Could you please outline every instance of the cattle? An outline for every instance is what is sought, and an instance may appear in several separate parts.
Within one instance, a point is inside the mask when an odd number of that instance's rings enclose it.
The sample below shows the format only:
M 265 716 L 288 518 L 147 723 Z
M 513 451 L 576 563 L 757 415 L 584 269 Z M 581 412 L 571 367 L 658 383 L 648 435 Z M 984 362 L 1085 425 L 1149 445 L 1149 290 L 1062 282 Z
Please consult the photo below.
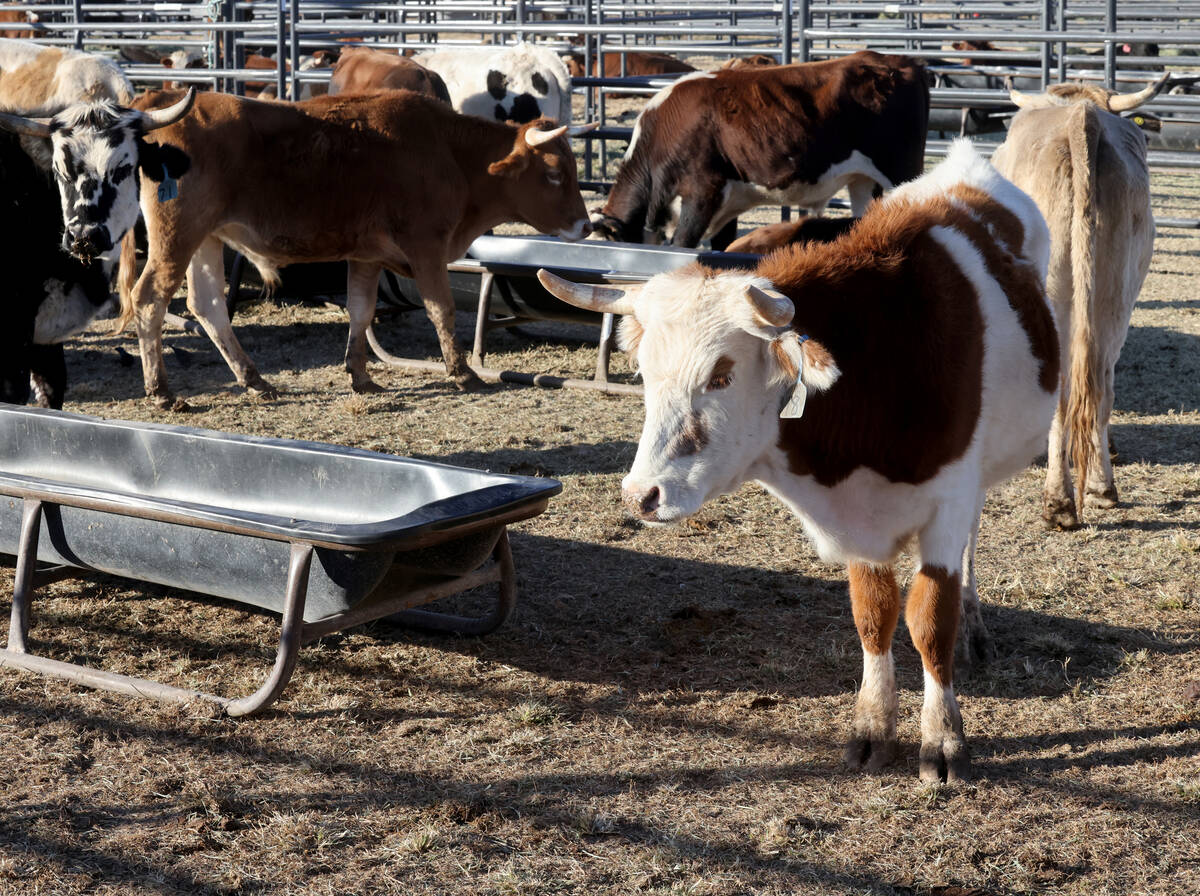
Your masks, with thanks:
M 993 160 L 999 170 L 1036 200 L 1050 227 L 1052 247 L 1047 287 L 1058 321 L 1064 372 L 1060 401 L 1050 429 L 1043 518 L 1048 527 L 1068 529 L 1078 526 L 1084 503 L 1105 509 L 1116 506 L 1118 499 L 1108 448 L 1108 426 L 1114 400 L 1114 370 L 1127 333 L 1132 310 L 1150 264 L 1155 233 L 1152 212 L 1145 136 L 1134 122 L 1119 117 L 1154 97 L 1169 80 L 1166 75 L 1137 93 L 1122 95 L 1097 86 L 1074 84 L 1052 85 L 1044 95 L 1027 95 L 1013 89 L 1010 93 L 1019 110 Z M 1074 488 L 1068 470 L 1074 464 Z
M 815 242 L 830 242 L 841 237 L 858 221 L 854 217 L 832 218 L 817 216 L 802 216 L 798 220 L 779 222 L 757 228 L 730 243 L 725 251 L 735 253 L 765 254 L 788 245 Z
M 749 67 L 774 66 L 779 64 L 779 60 L 772 56 L 764 54 L 753 54 L 748 56 L 731 58 L 721 65 L 720 69 L 725 70 Z
M 593 58 L 591 65 L 592 75 L 601 77 L 640 76 L 655 76 L 669 74 L 695 72 L 695 67 L 675 57 L 666 54 L 654 52 L 631 52 L 625 53 L 609 52 L 603 54 L 603 65 L 597 65 L 600 61 L 598 56 Z M 562 57 L 570 76 L 575 77 L 582 77 L 586 75 L 584 56 L 577 52 L 572 52 Z
M 160 57 L 159 62 L 163 67 L 175 70 L 188 70 L 207 69 L 208 67 L 205 55 L 194 50 L 180 49 L 166 54 Z M 173 89 L 187 86 L 181 82 L 171 81 L 163 81 L 164 89 Z
M 17 111 L 24 115 L 39 117 L 50 116 L 74 103 L 107 100 L 126 105 L 133 99 L 133 91 L 129 81 L 117 64 L 103 57 L 69 49 L 43 46 L 30 41 L 0 38 L 0 110 Z
M 848 564 L 852 608 L 864 651 L 863 679 L 845 760 L 852 767 L 878 770 L 896 750 L 897 699 L 891 641 L 901 606 L 893 566 L 902 550 L 913 551 L 916 570 L 907 598 L 906 624 L 925 666 L 920 775 L 923 780 L 960 780 L 969 773 L 969 756 L 953 686 L 953 663 L 959 624 L 969 656 L 987 651 L 974 574 L 975 543 L 986 489 L 1020 471 L 1037 454 L 1054 407 L 1058 381 L 1058 344 L 1043 282 L 1049 251 L 1047 228 L 1035 204 L 984 161 L 967 141 L 957 141 L 942 165 L 875 204 L 848 234 L 828 246 L 792 246 L 764 258 L 754 271 L 716 271 L 694 264 L 630 288 L 579 286 L 540 271 L 541 282 L 560 299 L 588 309 L 624 314 L 618 337 L 635 358 L 645 384 L 646 417 L 632 468 L 623 481 L 622 499 L 632 516 L 650 523 L 675 523 L 696 512 L 705 501 L 755 479 L 792 510 L 823 559 Z
M 147 115 L 104 101 L 70 105 L 48 120 L 0 114 L 0 126 L 24 135 L 0 134 L 0 205 L 10 223 L 3 244 L 7 323 L 0 331 L 0 400 L 23 405 L 29 399 L 32 374 L 42 403 L 61 409 L 67 379 L 62 342 L 84 329 L 110 305 L 110 281 L 120 253 L 116 242 L 137 220 L 134 171 L 140 167 L 159 180 L 175 162 L 162 150 L 145 144 L 141 136 L 155 128 L 166 126 L 187 112 L 190 96 L 171 109 Z
M 930 96 L 923 65 L 913 59 L 862 51 L 838 60 L 782 66 L 752 67 L 686 75 L 650 99 L 637 119 L 623 164 L 606 203 L 593 217 L 594 229 L 605 238 L 636 243 L 666 239 L 675 246 L 693 247 L 735 221 L 738 214 L 763 203 L 799 205 L 818 215 L 832 196 L 846 186 L 855 217 L 861 215 L 874 194 L 922 173 Z
M 571 80 L 565 65 L 555 52 L 547 47 L 522 42 L 510 47 L 479 47 L 446 49 L 417 54 L 413 60 L 442 76 L 450 95 L 453 108 L 465 114 L 501 121 L 525 123 L 540 117 L 548 117 L 565 124 L 571 120 Z
M 25 25 L 30 27 L 6 28 L 0 31 L 0 38 L 21 39 L 33 39 L 42 31 L 40 24 L 40 17 L 37 13 L 22 9 L 0 9 L 0 23 L 11 23 L 15 25 Z M 12 3 L 7 3 L 3 6 L 13 6 L 18 4 Z
M 312 53 L 299 56 L 298 72 L 302 72 L 329 69 L 337 62 L 337 54 L 328 50 L 318 50 Z M 247 81 L 245 85 L 246 95 L 261 99 L 273 99 L 278 97 L 278 85 L 273 82 Z M 274 58 L 253 53 L 245 56 L 244 67 L 265 71 L 278 72 L 278 64 Z M 301 81 L 299 85 L 299 99 L 304 100 L 327 94 L 329 90 L 329 85 L 323 82 Z M 291 68 L 290 60 L 285 60 L 284 72 L 290 73 Z M 288 99 L 293 99 L 290 86 Z
M 329 91 L 331 95 L 389 89 L 405 89 L 430 96 L 450 104 L 450 95 L 440 75 L 411 60 L 394 53 L 365 47 L 352 47 L 343 51 L 332 73 Z
M 153 184 L 143 182 L 141 198 L 149 245 L 145 269 L 134 284 L 131 264 L 121 266 L 122 322 L 136 321 L 147 396 L 162 408 L 184 408 L 169 391 L 162 361 L 161 325 L 166 307 L 186 274 L 189 306 L 244 387 L 264 397 L 276 395 L 233 336 L 224 300 L 222 242 L 238 251 L 258 268 L 269 285 L 277 280 L 277 267 L 299 262 L 348 261 L 347 304 L 351 326 L 345 362 L 355 391 L 379 390 L 366 371 L 366 331 L 373 317 L 378 279 L 384 267 L 413 278 L 436 329 L 448 373 L 461 388 L 476 388 L 481 381 L 467 364 L 453 332 L 454 307 L 445 265 L 461 256 L 473 240 L 496 225 L 514 220 L 567 239 L 581 239 L 591 230 L 579 191 L 568 128 L 542 118 L 521 126 L 461 116 L 439 101 L 403 90 L 319 98 L 295 104 L 263 102 L 219 94 L 199 94 L 194 114 L 157 133 L 157 139 L 180 149 L 191 161 L 173 199 L 160 199 Z M 176 97 L 159 93 L 138 98 L 138 108 L 151 109 Z M 132 257 L 133 241 L 127 237 L 124 252 Z

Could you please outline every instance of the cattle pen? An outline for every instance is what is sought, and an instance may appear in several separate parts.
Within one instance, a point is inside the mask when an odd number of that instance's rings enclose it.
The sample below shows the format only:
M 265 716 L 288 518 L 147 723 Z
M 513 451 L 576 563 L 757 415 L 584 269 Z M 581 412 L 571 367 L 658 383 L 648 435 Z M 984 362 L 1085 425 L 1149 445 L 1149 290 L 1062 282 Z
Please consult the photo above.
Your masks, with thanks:
M 619 896 L 1169 896 L 1200 892 L 1200 307 L 1200 176 L 1186 136 L 1193 95 L 1160 96 L 1149 108 L 1167 123 L 1152 138 L 1151 194 L 1161 230 L 1117 371 L 1111 446 L 1122 490 L 1118 508 L 1089 511 L 1077 532 L 1045 532 L 1040 519 L 1043 460 L 988 495 L 979 543 L 979 596 L 996 651 L 990 662 L 955 675 L 975 765 L 973 782 L 951 786 L 917 781 L 922 664 L 901 624 L 895 651 L 902 757 L 880 773 L 851 773 L 840 762 L 863 666 L 843 568 L 819 560 L 784 507 L 753 484 L 711 502 L 681 526 L 648 526 L 628 516 L 619 496 L 643 426 L 641 402 L 601 392 L 496 387 L 464 395 L 437 372 L 371 366 L 383 392 L 352 393 L 343 366 L 347 316 L 297 277 L 237 310 L 237 334 L 280 396 L 259 402 L 234 385 L 220 355 L 202 335 L 167 331 L 165 363 L 192 412 L 168 417 L 145 402 L 131 339 L 100 326 L 67 345 L 69 412 L 155 424 L 176 423 L 258 439 L 299 439 L 563 483 L 544 513 L 509 528 L 520 599 L 507 622 L 485 639 L 433 636 L 384 619 L 323 635 L 300 655 L 295 678 L 274 706 L 250 722 L 229 718 L 210 702 L 168 706 L 8 671 L 1 673 L 0 894 L 92 894 L 510 896 L 591 893 Z M 120 55 L 120 47 L 191 46 L 214 65 L 169 72 L 156 61 L 122 62 L 142 87 L 170 78 L 237 91 L 265 76 L 237 65 L 237 52 L 267 49 L 297 58 L 327 42 L 336 22 L 369 41 L 412 46 L 525 37 L 600 53 L 655 47 L 701 61 L 767 53 L 825 59 L 867 42 L 924 55 L 936 69 L 981 80 L 935 87 L 948 138 L 961 128 L 989 130 L 1008 112 L 990 62 L 1017 63 L 1027 90 L 1062 66 L 1131 91 L 1165 66 L 1186 77 L 1200 3 L 1069 2 L 555 3 L 237 3 L 237 18 L 213 16 L 220 4 L 32 3 L 39 40 Z M 103 575 L 40 582 L 27 637 L 36 653 L 207 694 L 252 693 L 278 653 L 279 618 L 234 601 Z M 547 320 L 488 333 L 492 366 L 582 380 L 595 374 L 595 322 Z M 582 79 L 575 95 L 576 122 L 603 114 L 604 127 L 585 143 L 597 192 L 610 181 L 637 107 L 662 79 Z M 383 310 L 375 326 L 384 345 L 409 358 L 436 358 L 440 349 L 428 322 Z M 451 597 L 445 611 L 468 617 L 488 614 L 492 594 Z M 986 37 L 993 49 L 948 50 L 950 30 Z M 617 351 L 608 376 L 622 386 L 637 383 L 631 359 Z M 487 267 L 463 258 L 465 300 Z M 20 573 L 0 564 L 0 594 L 14 593 Z M 225 492 L 254 486 L 205 470 Z M 1123 43 L 1157 43 L 1157 55 L 1123 53 Z M 779 219 L 772 207 L 746 216 L 745 227 Z M 459 314 L 459 336 L 469 344 L 475 320 Z M 273 72 L 285 96 L 295 66 Z M 371 499 L 360 490 L 339 497 L 339 507 Z M 328 73 L 304 70 L 295 81 L 317 83 Z

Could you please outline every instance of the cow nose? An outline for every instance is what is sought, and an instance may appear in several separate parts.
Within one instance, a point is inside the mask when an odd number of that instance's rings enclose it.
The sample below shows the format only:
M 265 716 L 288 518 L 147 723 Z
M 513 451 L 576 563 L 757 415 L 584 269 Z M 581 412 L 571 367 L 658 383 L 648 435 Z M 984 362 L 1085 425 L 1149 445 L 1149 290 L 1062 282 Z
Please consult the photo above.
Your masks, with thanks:
M 646 488 L 633 486 L 624 488 L 622 492 L 623 501 L 627 509 L 636 516 L 645 520 L 651 520 L 656 519 L 661 500 L 661 492 L 657 485 Z
M 95 242 L 90 234 L 86 234 L 75 237 L 72 241 L 70 249 L 71 253 L 78 258 L 86 260 L 93 258 L 97 253 Z

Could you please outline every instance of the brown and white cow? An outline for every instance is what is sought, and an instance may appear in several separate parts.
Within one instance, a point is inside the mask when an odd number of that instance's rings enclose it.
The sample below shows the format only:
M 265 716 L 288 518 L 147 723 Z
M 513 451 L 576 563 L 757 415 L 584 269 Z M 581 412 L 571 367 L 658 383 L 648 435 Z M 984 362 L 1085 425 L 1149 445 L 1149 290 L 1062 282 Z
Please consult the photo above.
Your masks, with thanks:
M 129 81 L 117 64 L 103 57 L 70 49 L 44 46 L 31 41 L 0 38 L 0 110 L 15 111 L 23 115 L 50 116 L 75 103 L 106 100 L 126 105 L 133 99 L 133 91 Z
M 891 644 L 902 601 L 892 566 L 906 547 L 914 552 L 917 569 L 905 604 L 908 630 L 923 660 L 925 687 L 919 769 L 922 780 L 958 780 L 969 772 L 969 757 L 953 686 L 953 657 L 961 619 L 968 648 L 977 653 L 986 643 L 974 578 L 974 550 L 986 488 L 1019 472 L 1038 452 L 1058 393 L 1058 344 L 1043 285 L 1049 250 L 1047 229 L 1035 204 L 960 140 L 941 166 L 873 205 L 847 236 L 827 246 L 790 247 L 765 258 L 754 271 L 715 271 L 696 265 L 657 276 L 639 288 L 576 286 L 542 271 L 539 278 L 556 296 L 581 307 L 624 314 L 619 339 L 634 354 L 645 383 L 646 418 L 632 469 L 623 482 L 623 502 L 636 517 L 653 523 L 678 521 L 697 511 L 705 501 L 756 479 L 795 513 L 823 559 L 848 563 L 852 608 L 864 651 L 863 680 L 845 760 L 853 767 L 880 768 L 896 749 L 897 698 Z
M 450 103 L 450 95 L 440 75 L 412 60 L 391 52 L 365 47 L 351 47 L 343 50 L 332 72 L 329 93 L 335 95 L 393 89 L 407 89 Z
M 590 231 L 565 127 L 543 119 L 521 126 L 463 117 L 439 101 L 406 91 L 387 91 L 374 94 L 322 97 L 296 104 L 257 101 L 219 94 L 197 95 L 194 114 L 155 135 L 190 156 L 191 168 L 165 200 L 152 185 L 144 184 L 140 197 L 149 244 L 146 266 L 135 285 L 128 281 L 129 264 L 122 269 L 122 321 L 136 320 L 147 396 L 163 407 L 178 406 L 169 390 L 162 361 L 161 326 L 167 304 L 187 274 L 188 304 L 243 386 L 266 397 L 274 394 L 234 337 L 224 302 L 222 243 L 240 251 L 272 284 L 280 266 L 301 262 L 347 260 L 350 334 L 345 360 L 355 391 L 378 390 L 366 371 L 366 331 L 373 319 L 379 275 L 385 267 L 414 279 L 436 329 L 448 373 L 465 389 L 479 384 L 453 334 L 454 307 L 446 268 L 477 237 L 502 222 L 523 222 L 542 232 L 577 241 Z M 151 94 L 137 100 L 142 109 L 176 100 L 175 95 Z
M 1032 96 L 1011 90 L 1012 99 L 1020 108 L 993 160 L 999 170 L 1034 198 L 1049 224 L 1052 248 L 1047 287 L 1058 321 L 1064 372 L 1060 401 L 1050 431 L 1043 518 L 1050 528 L 1076 528 L 1085 504 L 1109 509 L 1118 502 L 1108 445 L 1108 427 L 1114 400 L 1114 370 L 1125 340 L 1133 308 L 1150 265 L 1155 231 L 1152 213 L 1145 136 L 1135 123 L 1120 116 L 1156 96 L 1166 83 L 1167 75 L 1136 94 L 1120 95 L 1095 85 L 1053 84 L 1045 94 Z M 1074 464 L 1075 487 L 1067 471 Z
M 875 193 L 917 176 L 922 172 L 930 98 L 924 68 L 917 60 L 862 51 L 838 60 L 784 66 L 750 67 L 686 75 L 651 98 L 637 119 L 623 165 L 605 205 L 592 219 L 597 232 L 610 239 L 636 243 L 666 239 L 674 245 L 692 247 L 719 232 L 742 212 L 766 203 L 798 205 L 818 214 L 837 191 L 848 187 L 854 216 L 860 216 Z
M 306 72 L 331 69 L 336 63 L 338 57 L 335 52 L 327 50 L 317 50 L 313 53 L 299 56 L 298 72 Z M 247 81 L 245 85 L 246 95 L 259 99 L 274 99 L 278 97 L 277 83 L 271 82 Z M 274 58 L 253 52 L 245 57 L 244 67 L 256 70 L 278 72 L 278 64 Z M 306 100 L 318 96 L 326 95 L 329 91 L 329 84 L 319 81 L 300 81 L 298 85 L 299 100 Z M 284 71 L 290 74 L 291 68 L 290 60 L 285 59 Z M 288 100 L 294 99 L 288 86 Z

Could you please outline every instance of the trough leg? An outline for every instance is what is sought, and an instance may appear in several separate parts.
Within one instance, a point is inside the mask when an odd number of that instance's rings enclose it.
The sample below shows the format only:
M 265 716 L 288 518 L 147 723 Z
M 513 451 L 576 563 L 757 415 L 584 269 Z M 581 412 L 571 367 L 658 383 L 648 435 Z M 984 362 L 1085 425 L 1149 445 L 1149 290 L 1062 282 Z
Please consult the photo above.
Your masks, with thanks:
M 494 280 L 494 275 L 486 270 L 481 277 L 473 349 L 470 363 L 480 368 L 484 366 L 485 350 L 485 342 L 491 308 L 492 288 Z
M 234 717 L 246 716 L 260 711 L 275 701 L 289 681 L 294 671 L 298 656 L 303 628 L 303 615 L 313 552 L 312 545 L 293 543 L 291 547 L 288 582 L 279 643 L 275 664 L 268 678 L 254 694 L 228 702 L 225 706 L 227 714 Z
M 392 615 L 391 619 L 401 624 L 432 631 L 475 636 L 487 634 L 493 631 L 506 621 L 515 605 L 516 596 L 515 570 L 506 529 L 501 534 L 493 551 L 493 557 L 500 567 L 499 594 L 495 607 L 485 616 L 473 618 L 427 610 L 411 609 Z
M 24 502 L 13 594 L 7 647 L 10 651 L 23 654 L 27 652 L 27 639 L 30 603 L 35 586 L 35 576 L 40 529 L 43 512 L 42 501 L 27 498 Z

